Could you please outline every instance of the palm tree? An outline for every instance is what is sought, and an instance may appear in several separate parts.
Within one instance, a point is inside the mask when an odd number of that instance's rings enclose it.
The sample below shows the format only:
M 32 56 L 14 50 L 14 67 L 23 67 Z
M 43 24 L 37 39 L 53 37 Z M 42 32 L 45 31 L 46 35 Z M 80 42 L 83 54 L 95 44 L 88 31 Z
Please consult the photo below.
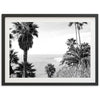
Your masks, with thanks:
M 69 25 L 67 26 L 71 27 L 74 23 L 75 27 L 76 37 L 76 43 L 78 44 L 77 32 L 77 22 L 69 22 Z
M 66 43 L 68 46 L 68 48 L 72 48 L 73 47 L 77 44 L 75 39 L 73 38 L 69 39 L 68 40 Z
M 79 41 L 79 45 L 81 45 L 81 39 L 80 34 L 80 30 L 83 29 L 83 25 L 88 23 L 86 22 L 80 22 L 82 23 L 78 22 L 70 22 L 68 26 L 70 27 L 74 24 L 75 25 L 76 37 L 76 42 L 78 45 L 78 41 Z M 79 40 L 78 39 L 79 36 Z M 78 37 L 77 38 L 77 36 L 78 36 Z
M 13 49 L 11 50 L 10 51 L 10 77 L 12 73 L 13 75 L 14 73 L 14 72 L 12 64 L 17 64 L 18 65 L 19 58 L 18 58 L 17 54 L 18 53 L 13 50 Z
M 12 34 L 9 35 L 10 40 L 9 43 L 9 44 L 10 49 L 12 46 L 11 42 L 13 38 L 14 38 Z
M 56 70 L 53 64 L 48 64 L 45 68 L 45 69 L 47 73 L 49 78 L 51 78 L 54 74 Z
M 76 48 L 74 43 L 72 47 L 71 45 L 68 49 L 68 50 L 63 57 L 62 62 L 61 60 L 61 64 L 65 64 L 63 63 L 70 65 L 68 66 L 79 65 L 80 68 L 80 65 L 83 65 L 87 68 L 88 65 L 90 65 L 90 45 L 87 43 L 82 43 L 81 46 L 81 48 L 77 47 Z
M 32 63 L 27 62 L 26 65 L 26 77 L 35 77 L 35 73 L 33 73 L 37 70 L 35 68 L 34 70 L 34 65 L 32 65 Z M 14 70 L 17 75 L 17 77 L 22 77 L 23 73 L 24 63 L 23 62 L 18 64 L 20 65 L 14 69 Z
M 81 46 L 81 39 L 80 34 L 80 30 L 83 29 L 83 25 L 88 23 L 86 22 L 81 22 L 83 23 L 77 22 L 77 26 L 79 38 L 79 43 Z
M 11 64 L 18 64 L 19 59 L 17 55 L 17 51 L 16 53 L 11 47 L 12 47 L 12 39 L 14 39 L 13 35 L 11 33 L 9 36 L 10 39 L 9 44 L 10 42 L 9 48 L 10 46 L 10 62 L 9 60 L 10 67 L 9 72 L 10 70 L 10 78 L 13 73 L 14 75 L 13 65 Z
M 28 53 L 27 55 L 29 48 L 32 48 L 33 42 L 33 40 L 34 36 L 38 37 L 38 33 L 36 29 L 38 28 L 38 26 L 32 22 L 15 22 L 13 23 L 15 27 L 15 29 L 13 29 L 12 33 L 16 35 L 15 36 L 19 37 L 18 38 L 19 47 L 24 51 L 24 57 L 23 55 L 24 64 L 23 77 L 26 77 L 26 71 L 27 57 Z

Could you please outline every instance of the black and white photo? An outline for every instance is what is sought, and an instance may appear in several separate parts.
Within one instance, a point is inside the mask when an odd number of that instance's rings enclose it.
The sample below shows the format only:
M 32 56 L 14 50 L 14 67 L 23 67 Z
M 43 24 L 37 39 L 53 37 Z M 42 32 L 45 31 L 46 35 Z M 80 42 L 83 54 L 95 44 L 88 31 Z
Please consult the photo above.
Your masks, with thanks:
M 37 14 L 18 14 L 12 15 L 14 14 L 3 14 L 2 17 L 2 84 L 5 85 L 97 85 L 98 83 L 98 56 L 97 58 L 98 52 L 98 15 L 94 14 L 82 14 L 84 15 L 76 14 L 57 14 L 51 14 L 45 15 Z

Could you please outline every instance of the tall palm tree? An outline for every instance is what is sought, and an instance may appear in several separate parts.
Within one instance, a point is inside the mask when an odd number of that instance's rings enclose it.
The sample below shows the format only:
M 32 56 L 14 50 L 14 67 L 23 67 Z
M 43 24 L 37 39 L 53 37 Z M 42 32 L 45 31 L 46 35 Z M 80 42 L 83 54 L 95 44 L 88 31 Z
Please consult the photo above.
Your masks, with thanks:
M 81 45 L 81 39 L 80 34 L 80 30 L 83 29 L 83 25 L 88 23 L 86 22 L 70 22 L 68 26 L 71 27 L 74 23 L 75 27 L 76 37 L 76 42 L 78 45 L 78 41 L 79 41 L 79 45 Z M 78 37 L 77 38 L 77 36 L 78 36 Z M 78 39 L 79 37 L 79 40 Z
M 75 27 L 76 37 L 76 43 L 78 44 L 77 31 L 78 33 L 77 28 L 77 22 L 69 22 L 69 25 L 67 26 L 71 27 L 74 23 Z
M 77 22 L 77 26 L 79 38 L 79 45 L 81 45 L 81 39 L 80 34 L 80 30 L 83 29 L 83 25 L 88 23 L 86 22 L 81 22 L 83 23 Z
M 15 22 L 13 23 L 15 27 L 15 29 L 13 29 L 12 33 L 16 35 L 15 36 L 19 37 L 18 38 L 19 47 L 24 51 L 24 55 L 23 58 L 24 64 L 23 77 L 26 77 L 26 71 L 27 57 L 28 53 L 27 55 L 29 48 L 32 48 L 33 42 L 33 40 L 34 36 L 38 37 L 38 31 L 36 29 L 39 27 L 37 25 L 32 22 Z

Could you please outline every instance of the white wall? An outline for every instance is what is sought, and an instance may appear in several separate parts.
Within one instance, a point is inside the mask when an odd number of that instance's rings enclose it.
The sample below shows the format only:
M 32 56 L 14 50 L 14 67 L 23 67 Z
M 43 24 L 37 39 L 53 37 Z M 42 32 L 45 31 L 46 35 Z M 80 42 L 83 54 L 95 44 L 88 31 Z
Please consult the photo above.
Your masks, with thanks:
M 0 86 L 0 100 L 93 100 L 95 99 L 99 100 L 100 98 L 100 86 L 59 86 L 44 86 L 46 87 L 40 86 L 4 86 Z M 77 13 L 81 14 L 88 13 L 86 14 L 92 13 L 96 13 L 100 14 L 100 4 L 99 2 L 100 0 L 0 0 L 0 14 L 5 13 L 21 13 L 19 14 L 26 13 L 30 13 L 34 14 L 39 13 L 46 13 L 44 14 L 51 13 L 57 13 L 64 14 L 62 13 L 68 14 L 72 13 L 76 14 Z M 1 69 L 0 67 L 0 71 L 1 73 Z M 1 64 L 1 59 L 0 62 Z M 1 19 L 0 21 L 1 23 Z M 1 29 L 1 25 L 0 27 Z M 0 41 L 1 42 L 1 38 Z M 1 57 L 1 53 L 0 55 Z M 0 44 L 1 46 L 1 43 Z M 1 78 L 1 75 L 0 77 Z M 1 82 L 1 79 L 0 80 Z

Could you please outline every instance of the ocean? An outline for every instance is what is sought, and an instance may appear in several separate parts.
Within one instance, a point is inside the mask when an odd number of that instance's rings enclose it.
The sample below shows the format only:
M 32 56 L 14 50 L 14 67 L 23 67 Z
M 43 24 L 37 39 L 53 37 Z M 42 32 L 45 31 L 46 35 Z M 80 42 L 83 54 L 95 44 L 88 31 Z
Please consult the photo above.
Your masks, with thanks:
M 57 72 L 61 67 L 60 65 L 59 67 L 60 62 L 62 59 L 62 57 L 63 55 L 54 54 L 50 55 L 51 54 L 47 55 L 39 55 L 41 54 L 37 55 L 36 54 L 34 55 L 28 55 L 28 59 L 27 59 L 29 63 L 32 63 L 33 64 L 35 69 L 36 69 L 36 72 L 35 73 L 37 78 L 43 78 L 47 77 L 47 74 L 45 70 L 45 66 L 48 64 L 54 64 L 54 66 L 56 69 Z M 23 60 L 23 55 L 20 55 L 19 58 L 20 58 L 20 62 L 24 61 Z

